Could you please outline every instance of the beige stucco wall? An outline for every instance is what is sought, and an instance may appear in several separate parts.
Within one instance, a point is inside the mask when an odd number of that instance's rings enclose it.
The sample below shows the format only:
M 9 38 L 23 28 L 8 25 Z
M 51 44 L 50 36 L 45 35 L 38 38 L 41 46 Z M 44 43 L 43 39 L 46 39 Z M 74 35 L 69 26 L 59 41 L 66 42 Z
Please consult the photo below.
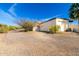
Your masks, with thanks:
M 71 24 L 70 23 L 69 28 L 71 28 L 71 30 L 76 29 L 78 29 L 78 25 Z
M 68 27 L 68 21 L 63 19 L 57 18 L 56 21 L 56 25 L 59 25 L 60 27 L 59 31 L 63 31 L 62 32 L 66 30 Z
M 49 31 L 49 27 L 53 25 L 56 25 L 56 20 L 53 20 L 46 22 L 40 25 L 40 30 L 43 31 Z

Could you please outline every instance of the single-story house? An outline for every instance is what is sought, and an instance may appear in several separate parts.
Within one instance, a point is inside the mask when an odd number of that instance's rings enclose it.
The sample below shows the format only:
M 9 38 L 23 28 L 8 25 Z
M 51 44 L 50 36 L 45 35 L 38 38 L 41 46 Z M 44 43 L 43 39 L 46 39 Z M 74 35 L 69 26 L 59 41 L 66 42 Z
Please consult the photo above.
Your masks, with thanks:
M 59 31 L 62 32 L 64 32 L 67 28 L 68 30 L 69 24 L 69 19 L 61 18 L 53 18 L 46 21 L 35 24 L 37 25 L 33 27 L 33 31 L 40 31 L 38 30 L 43 31 L 49 31 L 49 27 L 53 25 L 57 25 L 61 27 L 60 28 Z

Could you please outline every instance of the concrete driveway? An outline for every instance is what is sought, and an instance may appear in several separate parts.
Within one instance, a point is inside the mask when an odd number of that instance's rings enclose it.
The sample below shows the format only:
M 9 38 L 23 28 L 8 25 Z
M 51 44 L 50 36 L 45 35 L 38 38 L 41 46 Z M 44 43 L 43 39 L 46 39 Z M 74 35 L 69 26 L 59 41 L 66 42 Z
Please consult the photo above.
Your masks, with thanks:
M 10 32 L 8 33 L 0 34 L 0 55 L 10 55 L 8 56 L 12 55 L 16 55 L 21 56 L 19 55 L 28 56 L 46 56 L 61 55 L 79 55 L 79 35 L 78 35 L 75 33 L 68 33 L 54 34 L 50 34 L 39 32 Z

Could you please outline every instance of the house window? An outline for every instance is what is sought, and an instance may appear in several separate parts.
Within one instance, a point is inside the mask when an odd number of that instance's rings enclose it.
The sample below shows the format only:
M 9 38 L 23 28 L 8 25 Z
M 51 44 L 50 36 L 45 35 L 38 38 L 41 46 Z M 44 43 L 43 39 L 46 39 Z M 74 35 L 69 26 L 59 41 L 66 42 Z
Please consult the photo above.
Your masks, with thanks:
M 62 24 L 66 23 L 64 22 L 66 21 L 61 21 Z

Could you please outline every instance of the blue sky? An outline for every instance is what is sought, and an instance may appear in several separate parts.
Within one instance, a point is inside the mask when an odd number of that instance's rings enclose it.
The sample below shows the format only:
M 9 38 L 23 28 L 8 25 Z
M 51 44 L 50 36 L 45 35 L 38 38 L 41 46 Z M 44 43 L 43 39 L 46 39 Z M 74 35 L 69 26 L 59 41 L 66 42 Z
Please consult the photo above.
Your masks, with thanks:
M 57 17 L 62 18 L 69 18 L 68 15 L 68 11 L 71 5 L 72 4 L 66 3 L 17 3 L 19 4 L 15 3 L 5 3 L 3 4 L 4 3 L 0 4 L 0 23 L 9 24 L 11 25 L 15 24 L 14 21 L 19 19 L 22 18 L 29 19 L 33 21 L 43 21 L 47 20 L 51 18 Z M 75 21 L 74 23 L 76 23 Z

